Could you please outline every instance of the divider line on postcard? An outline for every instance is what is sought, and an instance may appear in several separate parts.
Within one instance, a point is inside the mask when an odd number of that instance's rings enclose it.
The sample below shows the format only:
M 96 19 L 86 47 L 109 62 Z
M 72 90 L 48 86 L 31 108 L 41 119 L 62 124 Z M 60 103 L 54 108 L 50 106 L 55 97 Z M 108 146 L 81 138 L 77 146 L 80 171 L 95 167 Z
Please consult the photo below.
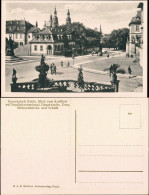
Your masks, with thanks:
M 77 126 L 76 125 L 77 121 L 76 116 L 77 118 L 76 111 L 75 109 L 75 184 L 76 182 L 76 162 L 77 150 L 76 151 L 77 145 Z

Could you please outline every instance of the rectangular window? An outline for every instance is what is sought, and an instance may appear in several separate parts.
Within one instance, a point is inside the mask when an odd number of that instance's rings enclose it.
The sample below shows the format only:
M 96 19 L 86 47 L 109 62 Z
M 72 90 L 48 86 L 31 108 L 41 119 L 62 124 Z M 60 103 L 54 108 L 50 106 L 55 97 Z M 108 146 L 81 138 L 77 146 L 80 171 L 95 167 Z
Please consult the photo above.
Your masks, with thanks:
M 17 37 L 17 33 L 15 36 L 16 40 L 18 36 Z
M 37 45 L 34 45 L 34 51 L 37 51 Z
M 41 44 L 40 48 L 40 51 L 43 51 L 43 46 Z

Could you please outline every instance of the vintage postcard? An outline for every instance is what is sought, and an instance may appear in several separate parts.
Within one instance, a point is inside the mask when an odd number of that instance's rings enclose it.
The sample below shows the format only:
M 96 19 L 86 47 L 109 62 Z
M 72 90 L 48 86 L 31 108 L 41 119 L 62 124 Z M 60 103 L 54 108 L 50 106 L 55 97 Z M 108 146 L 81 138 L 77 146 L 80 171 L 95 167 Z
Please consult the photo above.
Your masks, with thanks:
M 147 97 L 147 1 L 8 1 L 2 0 L 2 63 L 2 96 L 13 97 Z
M 30 195 L 37 194 L 41 195 L 46 194 L 50 195 L 79 194 L 105 194 L 112 195 L 110 194 L 148 195 L 148 100 L 145 98 L 95 98 L 93 102 L 93 98 L 3 98 L 2 104 L 2 183 L 1 195 Z

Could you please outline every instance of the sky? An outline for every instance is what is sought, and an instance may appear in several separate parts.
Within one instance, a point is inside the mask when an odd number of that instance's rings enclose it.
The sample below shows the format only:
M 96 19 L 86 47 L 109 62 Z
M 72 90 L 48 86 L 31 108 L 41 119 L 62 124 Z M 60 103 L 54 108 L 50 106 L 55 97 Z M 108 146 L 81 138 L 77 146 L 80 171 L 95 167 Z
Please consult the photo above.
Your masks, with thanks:
M 90 1 L 68 2 L 57 2 L 59 1 L 51 2 L 38 2 L 40 3 L 28 1 L 21 3 L 15 2 L 6 4 L 6 20 L 17 20 L 24 19 L 35 25 L 37 20 L 39 28 L 43 28 L 44 21 L 49 21 L 50 15 L 53 14 L 56 5 L 58 19 L 59 21 L 59 25 L 64 24 L 66 21 L 67 11 L 69 7 L 71 19 L 72 22 L 82 22 L 85 26 L 93 29 L 96 28 L 99 30 L 101 25 L 103 34 L 109 34 L 112 30 L 122 28 L 127 28 L 131 18 L 135 16 L 137 12 L 137 7 L 139 3 L 138 1 L 133 1 L 135 2 L 129 1 L 126 2 L 122 1 L 113 2 L 107 1 L 108 2 L 103 1 L 99 2 L 95 1 Z

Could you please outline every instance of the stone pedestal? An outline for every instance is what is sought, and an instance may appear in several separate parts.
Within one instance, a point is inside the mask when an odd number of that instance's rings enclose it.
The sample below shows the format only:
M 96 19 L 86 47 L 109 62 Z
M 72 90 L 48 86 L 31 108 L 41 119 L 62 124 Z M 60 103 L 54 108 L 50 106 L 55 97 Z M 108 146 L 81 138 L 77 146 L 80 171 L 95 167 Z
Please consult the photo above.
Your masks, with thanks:
M 119 90 L 119 82 L 121 81 L 117 80 L 115 81 L 110 81 L 115 90 L 115 92 L 118 92 Z

